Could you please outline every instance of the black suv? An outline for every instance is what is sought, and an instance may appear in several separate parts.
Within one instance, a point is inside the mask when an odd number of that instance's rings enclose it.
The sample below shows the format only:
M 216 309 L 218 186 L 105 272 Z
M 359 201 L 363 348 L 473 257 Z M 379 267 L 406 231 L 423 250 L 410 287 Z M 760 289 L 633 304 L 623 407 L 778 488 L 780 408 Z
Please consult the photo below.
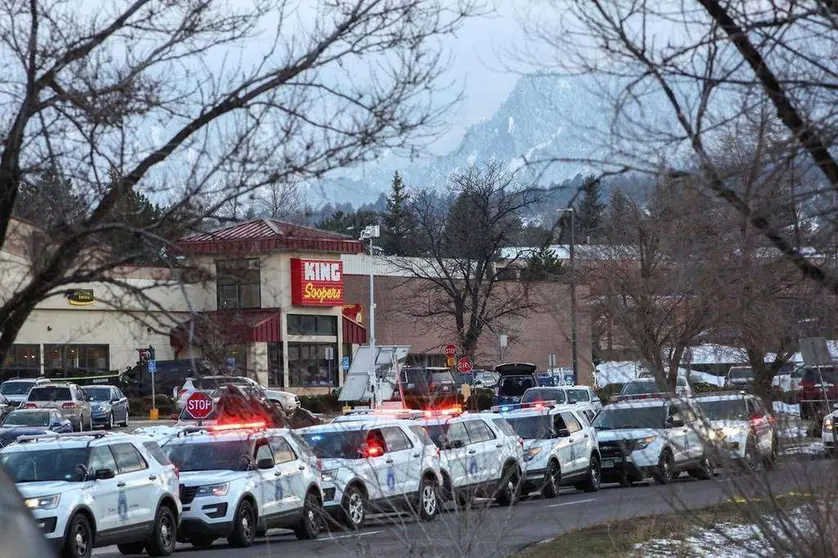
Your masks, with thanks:
M 426 368 L 403 368 L 400 373 L 400 380 L 403 393 L 405 407 L 412 409 L 436 409 L 449 407 L 459 404 L 460 400 L 457 385 L 450 369 L 441 367 L 440 368 L 428 367 Z

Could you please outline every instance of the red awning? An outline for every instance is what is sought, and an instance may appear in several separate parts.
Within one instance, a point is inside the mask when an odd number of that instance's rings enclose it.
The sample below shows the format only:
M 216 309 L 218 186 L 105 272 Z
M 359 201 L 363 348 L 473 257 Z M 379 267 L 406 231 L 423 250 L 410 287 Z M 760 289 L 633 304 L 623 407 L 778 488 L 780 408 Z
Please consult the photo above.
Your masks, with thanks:
M 279 309 L 259 309 L 257 310 L 226 310 L 211 312 L 202 312 L 197 314 L 189 320 L 173 329 L 170 333 L 170 340 L 171 346 L 180 348 L 186 347 L 189 343 L 191 329 L 193 344 L 216 341 L 225 344 L 263 342 L 281 342 L 281 322 Z
M 358 323 L 344 316 L 342 318 L 342 326 L 343 344 L 365 344 L 367 341 L 367 333 L 365 327 Z

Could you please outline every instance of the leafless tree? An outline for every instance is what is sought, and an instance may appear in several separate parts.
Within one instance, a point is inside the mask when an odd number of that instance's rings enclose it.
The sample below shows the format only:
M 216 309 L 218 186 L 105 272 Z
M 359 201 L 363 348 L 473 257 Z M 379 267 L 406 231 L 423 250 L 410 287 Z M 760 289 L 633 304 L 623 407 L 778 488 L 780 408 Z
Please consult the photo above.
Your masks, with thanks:
M 300 209 L 302 205 L 297 184 L 293 183 L 272 183 L 262 188 L 258 193 L 256 197 L 256 208 L 258 213 L 265 217 L 277 219 L 282 219 L 294 213 Z
M 102 3 L 97 10 L 81 0 L 3 0 L 0 4 L 0 59 L 5 67 L 0 93 L 3 126 L 0 153 L 0 249 L 9 245 L 13 209 L 26 186 L 45 173 L 67 183 L 87 203 L 82 215 L 39 231 L 33 261 L 19 276 L 16 290 L 0 301 L 0 358 L 8 350 L 35 304 L 72 284 L 101 281 L 132 290 L 113 270 L 138 259 L 138 253 L 116 251 L 82 259 L 102 239 L 120 230 L 135 236 L 146 249 L 166 247 L 173 223 L 180 232 L 196 226 L 226 204 L 268 186 L 318 178 L 333 169 L 369 160 L 383 149 L 414 150 L 439 131 L 447 104 L 440 104 L 434 93 L 445 62 L 437 39 L 456 30 L 463 19 L 479 7 L 474 0 L 451 3 L 432 0 L 323 0 L 307 12 L 288 0 L 263 0 L 247 3 L 213 0 L 174 2 L 163 0 L 121 0 Z M 167 209 L 153 224 L 130 226 L 119 202 L 135 192 L 165 203 Z
M 704 186 L 727 203 L 805 276 L 838 293 L 838 276 L 829 263 L 809 257 L 773 213 L 761 210 L 730 185 L 729 176 L 715 156 L 713 144 L 728 133 L 730 128 L 763 116 L 767 110 L 777 116 L 771 165 L 787 164 L 809 171 L 805 195 L 827 209 L 820 216 L 821 224 L 833 232 L 838 188 L 838 165 L 831 151 L 835 141 L 836 70 L 822 61 L 834 55 L 838 31 L 834 2 L 804 1 L 756 3 L 746 0 L 679 2 L 638 2 L 630 0 L 549 0 L 554 17 L 545 17 L 549 10 L 526 22 L 540 49 L 553 49 L 555 64 L 565 71 L 597 75 L 614 85 L 608 92 L 613 119 L 606 133 L 612 148 L 607 163 L 650 172 L 696 176 Z M 823 243 L 834 248 L 834 232 Z M 667 154 L 666 165 L 660 166 L 661 154 Z
M 411 200 L 410 208 L 416 219 L 415 240 L 420 258 L 393 259 L 415 279 L 421 279 L 412 299 L 406 302 L 405 311 L 416 317 L 437 319 L 440 327 L 451 327 L 464 354 L 473 357 L 482 333 L 523 314 L 532 304 L 527 295 L 526 284 L 516 281 L 506 281 L 496 264 L 502 255 L 506 265 L 513 265 L 522 258 L 523 252 L 518 244 L 521 229 L 519 213 L 536 201 L 538 194 L 533 188 L 519 186 L 514 177 L 506 173 L 500 163 L 492 162 L 482 168 L 474 167 L 453 174 L 450 178 L 450 194 L 447 201 L 428 191 L 420 192 Z

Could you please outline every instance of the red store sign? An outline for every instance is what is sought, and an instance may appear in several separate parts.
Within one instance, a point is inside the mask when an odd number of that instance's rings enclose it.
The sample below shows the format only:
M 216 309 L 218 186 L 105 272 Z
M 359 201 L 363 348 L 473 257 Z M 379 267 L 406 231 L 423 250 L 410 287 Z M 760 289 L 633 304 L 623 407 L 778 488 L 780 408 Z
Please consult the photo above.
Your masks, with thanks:
M 296 306 L 316 306 L 325 307 L 342 306 L 344 302 L 344 291 L 342 267 L 342 261 L 310 260 L 291 258 L 291 286 L 292 304 Z

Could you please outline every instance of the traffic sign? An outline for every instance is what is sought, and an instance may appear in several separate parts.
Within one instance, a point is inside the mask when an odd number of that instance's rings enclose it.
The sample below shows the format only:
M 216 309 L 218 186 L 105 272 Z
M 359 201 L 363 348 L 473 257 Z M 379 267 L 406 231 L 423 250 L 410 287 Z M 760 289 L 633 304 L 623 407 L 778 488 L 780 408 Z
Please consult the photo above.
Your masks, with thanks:
M 453 344 L 448 344 L 445 348 L 445 355 L 448 357 L 454 357 L 456 354 L 456 346 Z
M 447 357 L 447 365 L 448 367 L 452 367 L 455 366 L 456 360 L 454 356 L 451 356 Z
M 324 353 L 325 351 L 325 359 L 329 361 L 333 360 L 334 358 L 334 349 L 331 347 L 326 347 Z
M 213 399 L 205 392 L 196 391 L 189 396 L 186 402 L 185 409 L 194 419 L 204 419 L 210 414 L 213 408 Z
M 471 362 L 468 358 L 462 356 L 457 362 L 457 368 L 458 372 L 463 373 L 468 373 L 472 371 L 472 367 Z
M 156 372 L 157 365 L 156 360 L 149 360 L 147 363 L 147 367 L 149 374 L 154 375 Z
M 350 356 L 346 355 L 342 357 L 342 368 L 344 371 L 348 371 L 350 367 Z

